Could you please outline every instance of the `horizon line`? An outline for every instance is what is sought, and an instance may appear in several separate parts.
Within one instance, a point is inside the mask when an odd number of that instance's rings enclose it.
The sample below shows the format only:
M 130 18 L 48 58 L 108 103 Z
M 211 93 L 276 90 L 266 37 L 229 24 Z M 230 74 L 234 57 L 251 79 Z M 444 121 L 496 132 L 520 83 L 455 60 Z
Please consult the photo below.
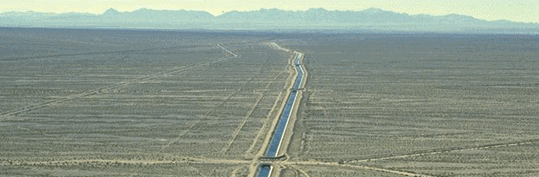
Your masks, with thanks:
M 145 10 L 166 11 L 176 11 L 199 12 L 206 12 L 214 17 L 218 17 L 224 14 L 232 12 L 254 12 L 262 10 L 278 10 L 292 12 L 303 12 L 315 9 L 322 9 L 331 12 L 359 12 L 368 10 L 372 9 L 401 14 L 404 15 L 415 16 L 426 15 L 434 17 L 442 17 L 446 16 L 455 15 L 470 17 L 480 20 L 491 22 L 507 21 L 509 22 L 531 24 L 539 24 L 539 22 L 513 21 L 515 20 L 501 19 L 488 20 L 486 19 L 480 18 L 470 15 L 455 13 L 450 13 L 446 14 L 438 15 L 423 13 L 412 14 L 404 12 L 399 12 L 388 10 L 382 8 L 376 7 L 371 7 L 359 10 L 338 10 L 329 9 L 321 7 L 313 7 L 300 10 L 289 10 L 277 8 L 263 8 L 247 10 L 236 10 L 224 11 L 217 15 L 206 10 L 186 9 L 155 9 L 144 7 L 139 8 L 131 11 L 120 11 L 114 8 L 115 7 L 111 7 L 100 13 L 82 12 L 73 11 L 65 12 L 50 12 L 29 10 L 23 11 L 6 11 L 0 12 L 0 14 L 11 13 L 37 13 L 54 14 L 58 15 L 65 14 L 75 13 L 91 15 L 102 15 L 108 11 L 112 9 L 121 13 L 131 13 L 140 10 L 147 9 Z

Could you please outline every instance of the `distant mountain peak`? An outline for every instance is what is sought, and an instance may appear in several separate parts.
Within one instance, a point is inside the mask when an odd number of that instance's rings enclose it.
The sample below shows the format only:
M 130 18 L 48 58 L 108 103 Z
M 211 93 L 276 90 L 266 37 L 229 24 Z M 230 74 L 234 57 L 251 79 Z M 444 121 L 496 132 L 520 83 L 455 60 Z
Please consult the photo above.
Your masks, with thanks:
M 447 14 L 449 15 L 440 16 L 446 20 L 451 21 L 456 21 L 472 23 L 484 22 L 484 20 L 477 19 L 471 16 L 455 14 Z
M 121 13 L 117 10 L 113 8 L 110 8 L 104 12 L 103 15 L 117 15 Z
M 258 11 L 282 11 L 282 10 L 275 8 L 262 8 Z
M 323 8 L 311 8 L 307 10 L 310 11 L 317 11 L 322 12 L 326 12 L 329 11 Z
M 379 8 L 371 7 L 371 8 L 363 10 L 363 12 L 372 13 L 376 13 L 389 12 L 384 10 L 383 10 Z
M 60 14 L 36 12 L 8 12 L 0 13 L 0 27 L 34 26 L 39 27 L 82 27 L 147 28 L 210 29 L 325 29 L 361 30 L 410 31 L 425 31 L 448 32 L 462 31 L 475 32 L 488 32 L 488 31 L 513 33 L 517 32 L 539 34 L 535 31 L 539 28 L 539 23 L 518 23 L 505 20 L 501 20 L 492 22 L 465 15 L 453 14 L 436 16 L 423 14 L 415 15 L 384 10 L 375 7 L 357 11 L 349 10 L 345 11 L 335 10 L 327 10 L 323 8 L 313 8 L 297 11 L 272 8 L 265 8 L 249 11 L 232 11 L 216 16 L 204 11 L 186 10 L 161 10 L 142 8 L 130 12 L 128 11 L 121 12 L 113 8 L 108 9 L 100 15 L 85 13 L 64 13 Z
M 455 14 L 448 14 L 443 16 L 446 16 L 444 17 L 459 18 L 473 18 L 475 17 L 465 15 Z

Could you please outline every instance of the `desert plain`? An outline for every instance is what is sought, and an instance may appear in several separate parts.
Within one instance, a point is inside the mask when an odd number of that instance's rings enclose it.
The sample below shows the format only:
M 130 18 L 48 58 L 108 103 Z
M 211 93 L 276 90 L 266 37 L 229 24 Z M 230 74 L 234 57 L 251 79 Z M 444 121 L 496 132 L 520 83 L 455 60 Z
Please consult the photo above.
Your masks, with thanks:
M 273 41 L 284 48 L 305 53 L 303 62 L 308 75 L 286 151 L 287 159 L 276 163 L 276 175 L 287 176 L 539 176 L 539 95 L 539 36 L 528 35 L 434 34 L 412 33 L 384 34 L 361 34 L 289 33 L 151 30 L 0 28 L 0 175 L 7 176 L 249 176 L 275 121 L 295 73 L 290 64 L 293 53 L 273 48 L 269 43 Z

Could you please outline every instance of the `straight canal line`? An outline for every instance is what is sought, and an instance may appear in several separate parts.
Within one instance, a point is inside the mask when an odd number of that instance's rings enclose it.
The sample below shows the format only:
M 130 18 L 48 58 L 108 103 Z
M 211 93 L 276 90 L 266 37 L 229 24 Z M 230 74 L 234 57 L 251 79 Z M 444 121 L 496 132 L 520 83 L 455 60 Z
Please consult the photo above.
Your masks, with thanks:
M 285 106 L 280 117 L 277 125 L 274 131 L 274 133 L 266 151 L 265 157 L 272 157 L 274 158 L 278 156 L 280 148 L 282 144 L 283 140 L 289 120 L 292 115 L 293 109 L 297 101 L 298 90 L 303 82 L 304 71 L 302 66 L 300 60 L 303 55 L 300 53 L 296 53 L 296 57 L 294 61 L 294 65 L 295 69 L 298 74 L 295 81 L 293 85 Z
M 267 147 L 264 158 L 271 159 L 276 159 L 280 157 L 279 152 L 282 147 L 284 137 L 286 133 L 290 118 L 295 111 L 294 110 L 299 101 L 298 99 L 299 89 L 303 87 L 305 82 L 304 74 L 306 75 L 302 61 L 304 54 L 296 51 L 294 51 L 294 56 L 293 65 L 297 75 L 291 89 L 284 108 L 280 116 L 277 124 L 274 130 L 271 138 Z M 267 177 L 271 176 L 273 168 L 272 164 L 264 164 L 259 165 L 258 171 L 256 175 L 258 177 Z M 281 50 L 289 52 L 291 51 L 289 49 L 285 49 L 279 46 L 275 43 L 272 43 L 272 45 Z

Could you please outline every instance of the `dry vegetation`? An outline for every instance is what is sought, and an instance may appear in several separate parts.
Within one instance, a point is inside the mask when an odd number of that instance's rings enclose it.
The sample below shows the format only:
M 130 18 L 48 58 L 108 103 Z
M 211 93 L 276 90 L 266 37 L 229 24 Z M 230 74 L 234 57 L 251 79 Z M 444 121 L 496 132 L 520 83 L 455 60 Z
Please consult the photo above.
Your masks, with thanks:
M 0 175 L 17 176 L 112 176 L 110 177 L 117 176 L 228 176 L 237 168 L 241 166 L 233 165 L 209 164 L 152 164 L 148 165 L 140 164 L 103 163 L 81 163 L 76 165 L 40 165 L 8 166 L 0 166 Z
M 264 43 L 271 37 L 287 39 L 279 41 L 286 48 L 303 52 L 309 76 L 288 150 L 289 160 L 275 162 L 283 176 L 410 176 L 422 174 L 433 176 L 538 176 L 539 86 L 538 38 L 534 36 L 502 35 L 451 35 L 409 34 L 391 35 L 349 34 L 337 35 L 303 34 L 279 35 L 232 33 L 206 33 L 162 31 L 16 29 L 0 29 L 0 175 L 16 176 L 244 176 L 252 172 L 257 154 L 276 114 L 275 105 L 280 105 L 291 71 L 287 64 L 291 54 L 272 49 Z M 217 47 L 218 42 L 240 56 L 235 57 Z
M 19 30 L 3 29 L 0 33 L 2 45 L 0 98 L 0 167 L 3 175 L 41 175 L 63 176 L 77 175 L 90 176 L 106 174 L 111 176 L 124 175 L 150 175 L 227 176 L 248 163 L 244 161 L 222 163 L 212 162 L 212 158 L 239 160 L 252 157 L 257 150 L 248 153 L 249 147 L 260 147 L 260 141 L 254 141 L 259 133 L 267 133 L 260 130 L 284 85 L 287 77 L 287 54 L 279 52 L 257 42 L 260 38 L 241 34 L 212 34 L 180 32 L 94 30 L 69 30 L 23 29 Z M 220 43 L 242 56 L 232 59 L 229 54 L 214 45 Z M 192 161 L 200 165 L 188 165 Z
M 538 77 L 539 71 L 538 52 L 539 44 L 536 36 L 497 35 L 335 35 L 331 36 L 314 37 L 309 41 L 298 42 L 290 41 L 287 47 L 305 52 L 310 77 L 307 86 L 308 96 L 296 127 L 293 145 L 289 151 L 296 160 L 308 160 L 342 162 L 360 165 L 371 165 L 377 167 L 437 176 L 506 176 L 527 174 L 533 176 L 537 174 L 537 153 L 539 125 L 539 96 Z
M 403 176 L 396 174 L 365 169 L 350 168 L 331 166 L 309 165 L 305 166 L 295 167 L 288 168 L 291 170 L 284 170 L 283 176 L 301 176 L 306 177 L 304 176 L 317 177 L 330 176 L 351 177 L 363 176 L 376 177 L 396 177 Z

